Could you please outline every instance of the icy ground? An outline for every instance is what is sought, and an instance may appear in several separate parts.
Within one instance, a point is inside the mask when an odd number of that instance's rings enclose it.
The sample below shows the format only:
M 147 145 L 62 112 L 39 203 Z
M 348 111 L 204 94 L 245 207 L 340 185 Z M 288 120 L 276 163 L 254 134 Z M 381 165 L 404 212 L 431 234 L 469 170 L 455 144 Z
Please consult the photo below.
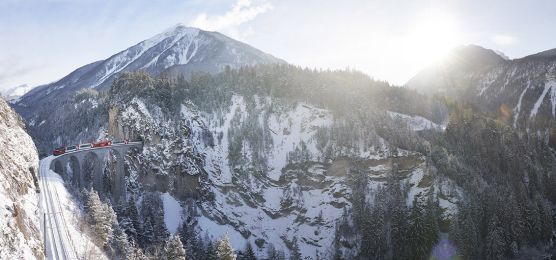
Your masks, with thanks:
M 61 230 L 53 230 L 52 232 L 56 239 L 64 241 L 67 253 L 71 258 L 75 257 L 81 259 L 108 259 L 104 254 L 101 249 L 96 246 L 92 241 L 91 237 L 87 236 L 87 224 L 83 222 L 84 217 L 78 202 L 73 195 L 69 193 L 64 184 L 62 177 L 48 168 L 53 157 L 47 157 L 41 160 L 41 179 L 45 192 L 42 196 L 47 196 L 46 192 L 50 193 L 52 205 L 50 205 L 52 212 L 50 212 L 50 218 L 58 218 L 58 223 L 57 228 Z M 49 253 L 60 249 L 53 248 L 54 244 L 50 241 L 47 245 Z M 40 202 L 43 203 L 43 210 L 46 206 L 46 197 L 43 197 Z M 50 222 L 47 218 L 47 229 L 51 227 Z

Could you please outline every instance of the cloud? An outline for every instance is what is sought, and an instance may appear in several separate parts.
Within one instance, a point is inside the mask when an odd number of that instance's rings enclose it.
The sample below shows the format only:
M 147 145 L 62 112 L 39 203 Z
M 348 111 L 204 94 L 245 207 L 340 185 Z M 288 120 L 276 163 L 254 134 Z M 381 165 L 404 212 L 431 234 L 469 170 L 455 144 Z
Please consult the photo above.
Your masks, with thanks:
M 32 66 L 27 66 L 21 63 L 19 58 L 14 56 L 8 56 L 6 57 L 0 57 L 0 90 L 2 90 L 13 86 L 8 84 L 17 84 L 11 81 L 15 78 L 17 78 L 28 74 L 36 68 Z
M 238 0 L 231 9 L 222 15 L 210 16 L 205 13 L 202 13 L 195 18 L 190 24 L 193 26 L 206 30 L 217 31 L 224 31 L 231 32 L 234 34 L 238 34 L 238 27 L 244 23 L 254 20 L 257 16 L 266 12 L 272 9 L 272 5 L 266 2 L 256 5 L 255 5 L 249 0 Z
M 498 34 L 500 35 L 495 35 L 491 37 L 491 39 L 495 44 L 500 45 L 510 45 L 514 44 L 517 40 L 518 39 L 513 36 L 509 35 Z

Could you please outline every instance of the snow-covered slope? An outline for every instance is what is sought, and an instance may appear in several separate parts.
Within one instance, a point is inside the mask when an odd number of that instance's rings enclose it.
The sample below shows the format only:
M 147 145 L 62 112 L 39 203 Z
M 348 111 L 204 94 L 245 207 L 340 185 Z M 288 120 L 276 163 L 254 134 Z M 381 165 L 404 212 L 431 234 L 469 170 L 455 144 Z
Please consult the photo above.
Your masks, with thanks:
M 249 65 L 277 63 L 285 62 L 241 42 L 232 39 L 217 32 L 210 32 L 178 25 L 116 54 L 106 59 L 89 64 L 77 69 L 63 78 L 55 82 L 37 87 L 30 91 L 14 103 L 14 107 L 21 116 L 28 122 L 35 121 L 48 123 L 54 121 L 56 116 L 65 113 L 60 110 L 60 105 L 72 101 L 78 91 L 85 88 L 93 88 L 97 90 L 107 90 L 115 78 L 123 72 L 138 71 L 145 71 L 154 77 L 163 74 L 167 77 L 183 76 L 187 78 L 196 72 L 209 73 L 217 73 L 223 71 L 226 67 L 235 68 Z M 30 125 L 30 131 L 34 138 L 42 140 L 41 131 L 36 126 Z
M 134 187 L 137 194 L 141 194 L 142 190 L 158 190 L 163 202 L 166 226 L 173 233 L 182 221 L 191 217 L 195 220 L 195 228 L 198 234 L 207 234 L 215 240 L 227 232 L 235 249 L 242 249 L 248 240 L 255 247 L 258 257 L 265 257 L 267 248 L 271 245 L 288 253 L 294 240 L 298 240 L 302 255 L 310 257 L 330 255 L 337 221 L 351 209 L 352 168 L 362 168 L 369 176 L 369 186 L 372 192 L 385 184 L 386 176 L 395 168 L 401 173 L 399 182 L 406 182 L 409 187 L 407 202 L 409 206 L 414 198 L 422 196 L 432 188 L 438 191 L 442 183 L 433 180 L 420 153 L 396 149 L 395 159 L 392 145 L 381 138 L 368 147 L 343 147 L 330 143 L 324 145 L 318 141 L 318 132 L 333 127 L 337 123 L 330 111 L 304 103 L 289 104 L 275 98 L 254 96 L 250 97 L 234 94 L 224 108 L 215 113 L 202 112 L 191 102 L 183 102 L 177 118 L 164 113 L 162 108 L 139 97 L 118 105 L 110 121 L 117 125 L 110 126 L 112 136 L 141 136 L 145 142 L 142 153 L 129 162 L 131 171 L 127 189 Z M 423 118 L 403 115 L 413 129 L 441 127 Z M 444 200 L 442 207 L 453 213 L 455 196 Z M 336 145 L 340 156 L 327 159 L 325 155 L 332 145 Z
M 545 133 L 556 121 L 556 56 L 552 55 L 555 50 L 550 50 L 518 59 L 506 60 L 499 57 L 492 51 L 473 46 L 457 49 L 444 62 L 432 66 L 422 71 L 406 84 L 423 92 L 443 94 L 459 100 L 473 103 L 485 112 L 497 115 L 500 119 L 521 130 L 535 132 L 539 130 Z
M 25 132 L 23 123 L 19 117 L 8 105 L 4 100 L 0 99 L 0 143 L 2 147 L 0 151 L 0 259 L 23 259 L 44 258 L 43 247 L 40 234 L 39 217 L 37 176 L 38 164 L 38 155 L 34 144 L 29 135 Z

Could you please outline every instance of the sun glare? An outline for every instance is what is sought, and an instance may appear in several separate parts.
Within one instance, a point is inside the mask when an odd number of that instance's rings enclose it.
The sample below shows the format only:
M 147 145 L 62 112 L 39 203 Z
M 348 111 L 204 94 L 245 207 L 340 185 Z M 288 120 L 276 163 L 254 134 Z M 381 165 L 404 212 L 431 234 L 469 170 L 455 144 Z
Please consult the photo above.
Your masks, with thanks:
M 447 15 L 430 14 L 429 14 L 419 19 L 407 35 L 406 43 L 408 54 L 407 58 L 413 60 L 411 61 L 426 65 L 440 60 L 451 50 L 459 44 L 459 35 L 457 27 L 453 18 Z

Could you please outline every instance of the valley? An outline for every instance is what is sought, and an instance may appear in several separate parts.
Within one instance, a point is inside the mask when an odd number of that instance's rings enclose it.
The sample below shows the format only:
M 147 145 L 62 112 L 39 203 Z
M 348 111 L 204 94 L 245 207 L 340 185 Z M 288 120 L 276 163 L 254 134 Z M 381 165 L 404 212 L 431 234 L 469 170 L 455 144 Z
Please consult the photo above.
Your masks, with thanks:
M 33 87 L 14 84 L 0 101 L 0 259 L 96 259 L 291 260 L 312 259 L 551 259 L 554 255 L 556 192 L 556 58 L 555 49 L 512 59 L 498 51 L 476 45 L 462 45 L 432 59 L 405 84 L 393 84 L 351 67 L 343 69 L 318 68 L 276 57 L 234 38 L 262 40 L 262 34 L 232 31 L 233 38 L 213 30 L 178 24 L 134 44 L 75 69 L 55 81 Z M 406 42 L 421 46 L 423 52 L 446 46 L 429 45 L 403 38 L 404 43 L 381 46 L 387 54 L 395 47 L 404 49 L 388 62 L 377 56 L 372 62 L 402 67 L 408 65 L 396 60 L 404 55 L 408 64 L 419 55 L 402 48 Z M 239 2 L 219 24 L 252 5 L 251 1 Z M 286 37 L 265 46 L 304 45 Z M 249 20 L 273 7 L 264 5 L 241 18 Z M 367 42 L 353 51 L 374 51 Z M 195 24 L 212 19 L 204 14 Z M 315 46 L 313 58 L 321 54 Z M 336 41 L 333 33 L 325 40 Z M 321 59 L 337 60 L 329 55 Z

